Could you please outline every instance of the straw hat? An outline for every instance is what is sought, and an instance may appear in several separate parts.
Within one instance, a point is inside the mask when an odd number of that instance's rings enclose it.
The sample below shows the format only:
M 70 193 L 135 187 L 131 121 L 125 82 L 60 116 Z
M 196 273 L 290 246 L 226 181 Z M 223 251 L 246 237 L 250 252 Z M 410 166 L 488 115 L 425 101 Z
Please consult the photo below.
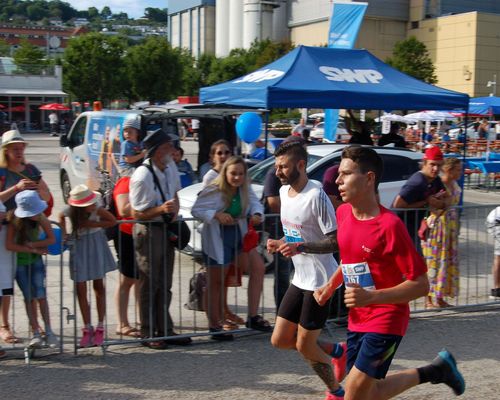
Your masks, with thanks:
M 32 217 L 37 215 L 43 212 L 47 207 L 47 202 L 41 199 L 37 191 L 33 190 L 25 190 L 15 195 L 15 200 L 17 208 L 15 209 L 14 214 L 19 218 L 23 218 Z
M 2 147 L 4 147 L 10 144 L 15 143 L 23 143 L 27 144 L 26 140 L 22 137 L 18 130 L 10 130 L 3 133 L 2 138 Z
M 70 191 L 69 196 L 68 202 L 71 206 L 80 207 L 85 207 L 94 204 L 98 201 L 99 197 L 99 193 L 91 191 L 85 184 L 81 184 L 76 186 Z

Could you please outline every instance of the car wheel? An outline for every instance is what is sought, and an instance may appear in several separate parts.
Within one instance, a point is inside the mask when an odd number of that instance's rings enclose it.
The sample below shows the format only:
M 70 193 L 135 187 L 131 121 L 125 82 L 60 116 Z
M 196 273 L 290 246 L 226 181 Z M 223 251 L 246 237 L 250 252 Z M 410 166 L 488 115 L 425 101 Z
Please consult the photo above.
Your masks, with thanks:
M 69 196 L 71 189 L 71 185 L 69 179 L 69 178 L 66 172 L 63 172 L 61 176 L 61 186 L 63 198 L 64 202 L 67 204 Z

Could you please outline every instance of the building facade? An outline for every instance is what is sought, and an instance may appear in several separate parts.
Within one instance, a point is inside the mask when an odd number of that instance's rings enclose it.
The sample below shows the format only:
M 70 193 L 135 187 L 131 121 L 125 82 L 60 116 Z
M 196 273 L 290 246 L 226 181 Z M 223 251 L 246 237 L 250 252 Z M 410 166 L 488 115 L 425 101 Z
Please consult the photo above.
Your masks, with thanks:
M 497 84 L 487 87 L 487 83 L 495 80 L 495 74 L 500 80 L 500 0 L 366 0 L 368 7 L 354 48 L 365 48 L 384 61 L 392 55 L 393 48 L 397 42 L 414 36 L 426 45 L 435 66 L 439 86 L 467 93 L 472 96 L 484 96 L 493 93 Z M 296 45 L 322 46 L 327 43 L 329 24 L 332 8 L 332 0 L 286 0 L 278 1 L 256 0 L 219 0 L 215 1 L 169 0 L 170 36 L 172 45 L 189 48 L 195 57 L 205 52 L 213 53 L 220 57 L 227 56 L 233 48 L 249 48 L 253 41 L 269 38 L 273 40 L 289 40 Z M 197 24 L 196 13 L 198 8 L 211 10 L 210 19 Z M 200 46 L 201 37 L 214 39 L 208 45 Z

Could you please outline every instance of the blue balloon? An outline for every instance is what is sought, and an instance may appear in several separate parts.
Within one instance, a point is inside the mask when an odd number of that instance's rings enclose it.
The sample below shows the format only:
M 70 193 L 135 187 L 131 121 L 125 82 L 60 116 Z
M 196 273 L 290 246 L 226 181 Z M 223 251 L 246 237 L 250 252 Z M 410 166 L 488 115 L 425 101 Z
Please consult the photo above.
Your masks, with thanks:
M 65 251 L 68 247 L 64 244 L 63 246 L 62 243 L 62 233 L 61 229 L 57 227 L 53 227 L 52 229 L 55 237 L 56 238 L 56 242 L 48 247 L 48 254 L 53 255 L 57 255 L 61 254 L 61 251 Z M 46 236 L 45 232 L 41 232 L 39 239 L 43 241 L 46 237 Z
M 256 141 L 259 137 L 261 133 L 262 120 L 259 114 L 252 112 L 245 112 L 238 117 L 236 124 L 236 131 L 241 140 L 247 143 L 252 143 Z

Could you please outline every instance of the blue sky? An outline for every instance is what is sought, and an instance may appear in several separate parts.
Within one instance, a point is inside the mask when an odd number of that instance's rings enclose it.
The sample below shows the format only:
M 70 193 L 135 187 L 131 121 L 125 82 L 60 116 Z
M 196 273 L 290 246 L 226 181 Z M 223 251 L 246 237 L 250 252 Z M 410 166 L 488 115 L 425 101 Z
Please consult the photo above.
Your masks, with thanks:
M 145 8 L 149 7 L 160 8 L 160 9 L 167 8 L 168 0 L 99 0 L 101 1 L 93 0 L 66 0 L 72 7 L 78 10 L 86 10 L 90 7 L 96 7 L 99 11 L 106 5 L 110 8 L 113 13 L 126 12 L 130 17 L 135 18 L 142 16 Z

